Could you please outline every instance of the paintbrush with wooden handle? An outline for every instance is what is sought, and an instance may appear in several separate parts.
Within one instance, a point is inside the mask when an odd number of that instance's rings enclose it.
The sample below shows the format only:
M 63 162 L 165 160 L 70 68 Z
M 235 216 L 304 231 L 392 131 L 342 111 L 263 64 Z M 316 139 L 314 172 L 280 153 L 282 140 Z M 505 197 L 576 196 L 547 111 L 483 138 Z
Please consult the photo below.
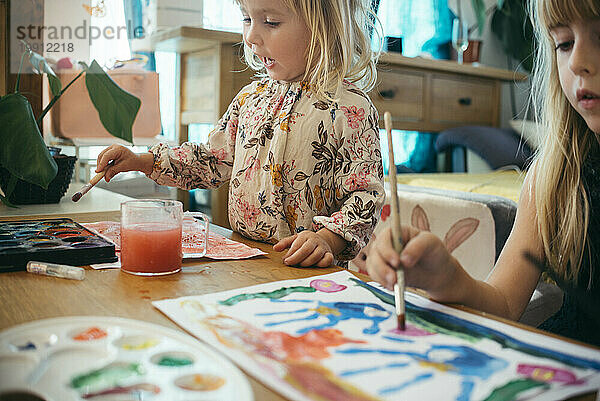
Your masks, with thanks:
M 387 110 L 384 114 L 384 122 L 387 135 L 388 144 L 389 166 L 388 176 L 390 181 L 392 229 L 392 238 L 395 251 L 399 254 L 403 251 L 403 243 L 401 233 L 401 226 L 397 188 L 396 175 L 396 168 L 393 151 L 391 114 Z M 404 294 L 405 288 L 404 271 L 401 267 L 396 270 L 397 281 L 394 287 L 395 304 L 397 317 L 398 329 L 405 330 L 405 309 Z
M 106 172 L 107 168 L 111 166 L 113 163 L 112 159 L 111 162 L 104 168 L 104 170 L 98 173 L 86 184 L 77 192 L 72 196 L 72 201 L 75 202 L 79 201 L 83 195 L 84 195 L 103 178 Z

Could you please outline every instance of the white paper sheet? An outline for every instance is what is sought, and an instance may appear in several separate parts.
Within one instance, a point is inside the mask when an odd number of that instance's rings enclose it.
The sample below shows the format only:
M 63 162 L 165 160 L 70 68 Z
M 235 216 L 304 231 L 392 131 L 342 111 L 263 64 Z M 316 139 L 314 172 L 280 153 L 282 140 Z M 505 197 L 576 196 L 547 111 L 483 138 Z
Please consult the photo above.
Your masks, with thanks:
M 193 335 L 220 350 L 248 373 L 293 401 L 319 398 L 327 400 L 472 400 L 533 399 L 548 400 L 561 399 L 600 388 L 600 351 L 566 342 L 444 306 L 407 292 L 407 331 L 397 332 L 394 306 L 380 300 L 393 298 L 389 293 L 381 291 L 379 299 L 373 290 L 349 273 L 342 272 L 302 279 L 276 282 L 212 294 L 157 301 L 152 304 Z

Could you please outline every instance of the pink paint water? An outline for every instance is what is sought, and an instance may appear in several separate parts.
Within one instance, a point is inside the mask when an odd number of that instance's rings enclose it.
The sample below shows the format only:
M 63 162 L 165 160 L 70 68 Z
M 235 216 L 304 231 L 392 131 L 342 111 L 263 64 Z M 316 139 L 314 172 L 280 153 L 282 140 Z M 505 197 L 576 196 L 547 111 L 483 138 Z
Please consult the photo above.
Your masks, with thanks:
M 154 223 L 147 223 L 132 226 L 125 228 L 121 227 L 121 269 L 127 272 L 144 275 L 165 274 L 177 272 L 181 269 L 182 257 L 182 234 L 181 227 L 172 228 L 173 226 Z

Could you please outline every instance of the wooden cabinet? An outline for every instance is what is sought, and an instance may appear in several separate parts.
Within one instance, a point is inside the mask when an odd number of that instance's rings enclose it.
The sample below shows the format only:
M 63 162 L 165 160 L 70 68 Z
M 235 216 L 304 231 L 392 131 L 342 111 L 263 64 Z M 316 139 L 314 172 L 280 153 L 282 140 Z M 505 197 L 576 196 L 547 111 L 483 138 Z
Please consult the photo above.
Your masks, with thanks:
M 431 108 L 430 120 L 432 124 L 483 125 L 497 126 L 499 122 L 499 82 L 475 78 L 454 76 L 446 74 L 441 75 L 433 74 L 431 81 L 430 109 Z
M 382 54 L 378 66 L 378 84 L 369 94 L 381 117 L 380 125 L 383 126 L 383 113 L 388 110 L 392 115 L 393 127 L 397 129 L 437 132 L 452 127 L 467 125 L 484 125 L 499 126 L 501 83 L 524 80 L 528 77 L 523 74 L 495 68 L 465 64 L 461 65 L 453 61 L 410 58 L 395 54 Z

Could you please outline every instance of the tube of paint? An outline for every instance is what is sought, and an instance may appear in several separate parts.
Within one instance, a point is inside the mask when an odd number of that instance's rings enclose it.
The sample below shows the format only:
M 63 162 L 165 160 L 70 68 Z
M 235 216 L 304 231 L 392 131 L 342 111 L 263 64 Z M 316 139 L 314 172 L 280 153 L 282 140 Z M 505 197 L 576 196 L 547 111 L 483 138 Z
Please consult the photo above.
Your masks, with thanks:
M 83 280 L 85 276 L 85 271 L 83 268 L 66 265 L 56 264 L 45 262 L 29 261 L 27 264 L 27 271 L 31 273 L 44 275 L 62 278 L 78 280 Z

